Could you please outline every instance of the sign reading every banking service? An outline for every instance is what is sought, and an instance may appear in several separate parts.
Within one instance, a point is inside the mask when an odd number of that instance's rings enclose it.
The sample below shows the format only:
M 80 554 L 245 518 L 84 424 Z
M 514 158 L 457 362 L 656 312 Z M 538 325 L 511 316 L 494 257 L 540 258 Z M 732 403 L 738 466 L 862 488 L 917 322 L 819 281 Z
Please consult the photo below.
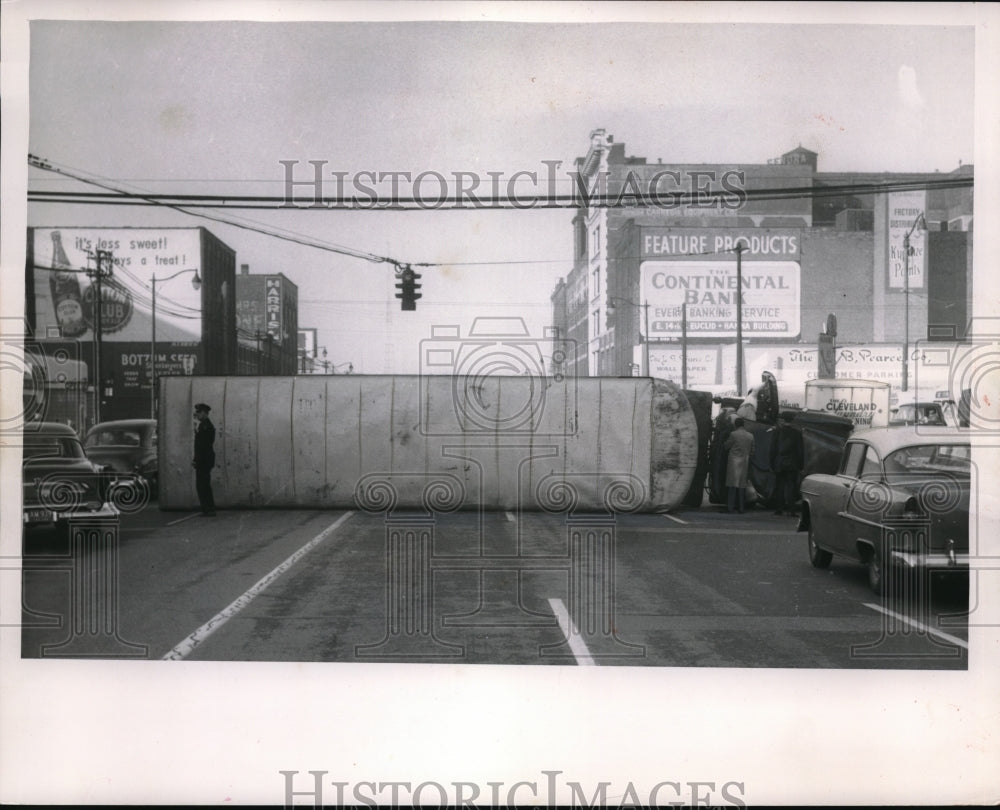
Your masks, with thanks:
M 685 306 L 688 337 L 735 337 L 738 308 L 737 273 L 735 260 L 716 260 L 712 261 L 696 260 L 672 261 L 644 261 L 640 269 L 641 298 L 649 307 L 649 332 L 652 339 L 681 336 Z M 742 266 L 742 330 L 745 337 L 794 337 L 800 333 L 800 267 L 797 261 L 743 261 Z

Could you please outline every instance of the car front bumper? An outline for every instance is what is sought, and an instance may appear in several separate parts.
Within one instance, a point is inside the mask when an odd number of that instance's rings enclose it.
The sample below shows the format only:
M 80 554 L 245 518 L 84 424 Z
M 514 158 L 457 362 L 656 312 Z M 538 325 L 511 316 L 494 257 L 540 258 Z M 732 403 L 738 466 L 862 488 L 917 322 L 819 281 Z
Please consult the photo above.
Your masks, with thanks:
M 953 570 L 968 569 L 970 564 L 970 555 L 966 553 L 949 553 L 945 552 L 931 553 L 922 553 L 894 551 L 889 555 L 893 561 L 912 569 L 927 568 Z
M 60 512 L 41 507 L 24 507 L 23 512 L 23 522 L 24 526 L 55 525 L 75 521 L 102 520 L 119 520 L 120 512 L 113 504 L 105 503 L 99 509 L 93 510 L 66 512 Z

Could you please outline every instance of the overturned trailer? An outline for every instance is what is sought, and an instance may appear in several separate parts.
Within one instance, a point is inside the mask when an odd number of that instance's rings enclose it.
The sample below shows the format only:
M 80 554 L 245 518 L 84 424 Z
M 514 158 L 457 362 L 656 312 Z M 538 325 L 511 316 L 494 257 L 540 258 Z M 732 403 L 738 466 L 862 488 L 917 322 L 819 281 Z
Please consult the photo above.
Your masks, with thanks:
M 207 402 L 217 431 L 213 484 L 216 504 L 223 508 L 412 508 L 440 511 L 463 509 L 618 511 L 665 511 L 679 505 L 688 493 L 699 462 L 697 422 L 685 394 L 673 382 L 648 378 L 588 378 L 513 376 L 306 375 L 293 377 L 161 377 L 159 409 L 160 508 L 193 510 L 197 505 L 192 468 L 193 405 Z

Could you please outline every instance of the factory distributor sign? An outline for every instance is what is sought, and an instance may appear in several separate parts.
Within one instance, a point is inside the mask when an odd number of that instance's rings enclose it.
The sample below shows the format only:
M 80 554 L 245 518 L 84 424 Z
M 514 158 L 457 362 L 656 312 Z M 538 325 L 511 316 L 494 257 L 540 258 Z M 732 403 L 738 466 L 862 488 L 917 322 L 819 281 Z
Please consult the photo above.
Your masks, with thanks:
M 926 210 L 926 191 L 891 192 L 888 196 L 888 284 L 890 289 L 899 290 L 909 289 L 914 290 L 923 288 L 926 264 L 926 225 L 922 222 L 923 227 L 914 227 Z M 908 235 L 909 256 L 906 249 Z M 909 280 L 908 286 L 906 282 L 907 275 Z
M 800 231 L 792 229 L 687 228 L 643 228 L 640 237 L 641 262 L 640 275 L 642 301 L 649 304 L 649 330 L 651 339 L 680 337 L 685 327 L 689 337 L 735 337 L 739 304 L 736 248 L 742 249 L 742 330 L 746 337 L 795 337 L 800 332 Z

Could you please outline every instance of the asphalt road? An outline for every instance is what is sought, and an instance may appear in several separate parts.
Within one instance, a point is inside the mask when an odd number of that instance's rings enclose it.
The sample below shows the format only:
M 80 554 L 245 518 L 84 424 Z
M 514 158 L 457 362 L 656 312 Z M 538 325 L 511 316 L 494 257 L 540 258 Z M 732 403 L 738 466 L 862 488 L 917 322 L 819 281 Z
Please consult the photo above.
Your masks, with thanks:
M 610 666 L 966 669 L 969 589 L 965 581 L 938 577 L 912 583 L 910 591 L 880 599 L 870 592 L 863 566 L 835 560 L 828 570 L 813 569 L 795 519 L 756 509 L 739 516 L 708 505 L 667 515 L 506 513 L 395 514 L 308 510 L 220 511 L 216 518 L 159 510 L 154 506 L 124 518 L 117 542 L 61 543 L 51 534 L 29 535 L 23 560 L 23 658 L 66 656 L 231 661 L 406 662 Z

